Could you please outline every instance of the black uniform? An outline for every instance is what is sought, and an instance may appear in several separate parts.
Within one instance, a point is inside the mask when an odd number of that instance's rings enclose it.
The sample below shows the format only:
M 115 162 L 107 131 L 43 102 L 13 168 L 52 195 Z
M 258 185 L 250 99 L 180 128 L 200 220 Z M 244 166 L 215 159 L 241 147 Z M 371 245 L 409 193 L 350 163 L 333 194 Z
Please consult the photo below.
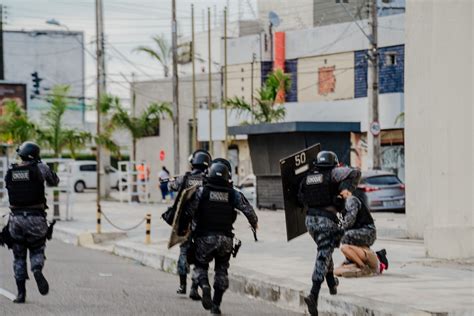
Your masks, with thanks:
M 211 301 L 206 301 L 206 297 L 210 300 L 210 287 L 208 275 L 209 263 L 215 259 L 214 297 L 212 301 L 213 308 L 219 308 L 224 292 L 229 287 L 228 274 L 229 262 L 233 247 L 233 224 L 237 217 L 236 209 L 240 211 L 245 215 L 252 227 L 256 228 L 258 219 L 256 214 L 253 208 L 242 194 L 238 191 L 234 189 L 230 183 L 228 185 L 207 183 L 203 187 L 199 188 L 188 203 L 185 213 L 180 224 L 181 229 L 185 230 L 191 220 L 196 250 L 196 261 L 192 279 L 197 282 L 203 291 L 203 306 L 207 309 L 211 308 Z
M 342 244 L 348 244 L 357 246 L 368 247 L 372 246 L 376 239 L 376 228 L 372 217 L 366 203 L 363 203 L 364 197 L 357 196 L 355 194 L 346 200 L 344 218 L 342 222 L 342 226 L 345 231 L 344 235 L 341 241 Z
M 28 278 L 27 269 L 27 250 L 29 250 L 30 256 L 31 269 L 37 279 L 37 272 L 41 272 L 43 268 L 45 258 L 44 254 L 46 238 L 48 227 L 45 210 L 47 209 L 44 182 L 51 186 L 55 186 L 59 183 L 59 179 L 55 173 L 46 165 L 35 161 L 30 161 L 19 164 L 13 164 L 5 176 L 6 187 L 8 191 L 11 214 L 9 222 L 9 232 L 12 238 L 13 242 L 12 248 L 14 256 L 14 270 L 17 283 L 23 283 Z
M 310 172 L 302 179 L 298 196 L 299 202 L 307 208 L 306 226 L 309 233 L 316 243 L 318 248 L 316 261 L 312 277 L 313 286 L 311 290 L 312 297 L 315 301 L 313 305 L 317 305 L 317 299 L 321 285 L 325 278 L 330 289 L 331 294 L 336 294 L 337 280 L 334 278 L 333 271 L 334 266 L 332 258 L 333 251 L 338 246 L 343 235 L 343 231 L 339 224 L 337 213 L 343 209 L 344 205 L 344 201 L 338 198 L 339 193 L 344 190 L 354 191 L 360 179 L 360 171 L 358 170 L 346 167 L 338 167 L 336 168 L 317 168 Z M 317 311 L 309 312 L 313 315 L 317 315 Z
M 177 178 L 169 184 L 169 189 L 173 191 L 179 191 L 191 187 L 195 185 L 202 186 L 205 177 L 205 173 L 199 169 L 195 169 L 190 172 L 188 172 L 184 175 Z M 180 287 L 178 290 L 179 294 L 186 294 L 186 276 L 190 269 L 187 259 L 188 252 L 192 244 L 191 241 L 192 236 L 190 235 L 190 239 L 184 242 L 180 246 L 180 254 L 178 260 L 177 266 L 178 274 L 180 277 Z M 196 282 L 193 282 L 191 289 L 191 293 L 192 297 L 198 299 L 195 291 L 197 290 L 198 286 Z

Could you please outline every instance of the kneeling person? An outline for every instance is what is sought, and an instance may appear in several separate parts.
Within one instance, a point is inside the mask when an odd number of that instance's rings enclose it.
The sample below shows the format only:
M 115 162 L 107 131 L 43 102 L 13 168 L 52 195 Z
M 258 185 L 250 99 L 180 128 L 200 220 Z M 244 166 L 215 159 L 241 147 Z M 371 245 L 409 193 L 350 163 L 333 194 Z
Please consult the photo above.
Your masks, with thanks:
M 221 314 L 220 307 L 223 295 L 229 285 L 228 274 L 229 262 L 233 247 L 233 224 L 236 219 L 236 209 L 241 211 L 247 218 L 251 226 L 256 229 L 258 220 L 256 213 L 242 194 L 233 188 L 231 180 L 231 173 L 227 164 L 222 159 L 212 164 L 205 185 L 197 190 L 190 200 L 180 223 L 180 230 L 186 230 L 192 220 L 193 233 L 196 250 L 195 267 L 192 280 L 197 282 L 203 291 L 202 300 L 203 307 L 207 310 L 211 309 L 211 314 Z M 208 274 L 209 263 L 213 260 L 215 261 L 214 295 L 211 299 L 211 291 Z
M 18 303 L 24 303 L 26 296 L 26 279 L 28 279 L 27 266 L 27 251 L 29 251 L 31 266 L 40 293 L 45 296 L 49 291 L 49 285 L 42 272 L 45 258 L 44 252 L 48 228 L 45 211 L 47 207 L 46 203 L 44 182 L 51 186 L 56 186 L 59 182 L 57 175 L 46 165 L 40 162 L 40 147 L 33 142 L 25 142 L 17 150 L 22 162 L 11 166 L 6 175 L 5 181 L 8 192 L 11 214 L 9 222 L 9 233 L 13 241 L 12 249 L 14 256 L 14 273 L 19 295 L 13 302 Z
M 389 267 L 385 249 L 383 249 L 375 253 L 370 248 L 374 243 L 376 239 L 376 228 L 374 222 L 367 204 L 367 197 L 361 190 L 355 190 L 353 194 L 347 198 L 345 206 L 344 218 L 342 224 L 344 231 L 344 235 L 341 240 L 341 250 L 348 262 L 338 269 L 338 275 L 344 276 L 344 271 L 347 270 L 350 274 L 355 271 L 351 267 L 351 263 L 355 264 L 362 274 L 368 274 L 373 273 L 378 274 Z

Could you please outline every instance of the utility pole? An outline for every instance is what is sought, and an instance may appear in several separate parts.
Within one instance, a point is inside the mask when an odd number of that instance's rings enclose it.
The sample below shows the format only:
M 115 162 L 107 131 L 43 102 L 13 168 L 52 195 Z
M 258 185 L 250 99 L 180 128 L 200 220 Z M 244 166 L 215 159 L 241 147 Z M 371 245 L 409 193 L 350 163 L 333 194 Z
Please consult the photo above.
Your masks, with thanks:
M 254 64 L 256 59 L 256 55 L 254 52 L 252 56 L 251 69 L 251 104 L 252 112 L 254 112 Z M 254 115 L 252 115 L 252 123 L 254 123 Z
M 369 23 L 371 28 L 369 56 L 368 87 L 369 117 L 369 128 L 368 135 L 369 157 L 372 159 L 371 164 L 373 169 L 381 169 L 381 141 L 380 134 L 379 111 L 378 99 L 379 93 L 379 87 L 378 68 L 379 64 L 378 39 L 378 23 L 377 0 L 370 0 L 370 6 Z
M 96 129 L 97 137 L 101 136 L 101 124 L 102 118 L 100 106 L 102 98 L 105 96 L 106 90 L 105 67 L 104 42 L 103 15 L 102 0 L 96 0 L 96 39 L 97 79 L 97 122 Z M 104 170 L 104 163 L 102 155 L 100 142 L 97 142 L 96 147 L 96 159 L 97 165 L 96 169 L 97 175 L 97 233 L 101 233 L 101 199 L 102 195 L 106 195 L 107 191 L 102 174 Z
M 227 7 L 225 7 L 224 12 L 224 117 L 225 115 L 224 122 L 224 157 L 228 160 L 228 110 L 227 106 L 228 90 L 228 83 L 227 78 L 228 80 L 227 49 L 227 22 L 228 16 L 227 11 Z
M 0 80 L 4 80 L 5 79 L 4 72 L 4 49 L 3 30 L 3 6 L 4 5 L 0 4 Z
M 212 128 L 212 73 L 211 66 L 212 68 L 211 41 L 211 12 L 209 6 L 208 8 L 208 83 L 209 87 L 208 96 L 208 101 L 209 123 L 209 151 L 211 155 L 212 157 L 213 155 L 213 151 Z
M 193 109 L 192 132 L 192 147 L 193 153 L 197 148 L 197 126 L 196 111 L 197 113 L 196 104 L 196 87 L 195 64 L 195 31 L 194 10 L 194 6 L 195 5 L 191 4 L 191 31 L 192 35 L 191 48 L 192 70 L 192 103 Z
M 173 74 L 173 124 L 174 156 L 174 173 L 179 175 L 180 171 L 180 161 L 179 138 L 179 115 L 178 82 L 177 52 L 177 32 L 176 9 L 176 0 L 172 0 L 172 52 Z

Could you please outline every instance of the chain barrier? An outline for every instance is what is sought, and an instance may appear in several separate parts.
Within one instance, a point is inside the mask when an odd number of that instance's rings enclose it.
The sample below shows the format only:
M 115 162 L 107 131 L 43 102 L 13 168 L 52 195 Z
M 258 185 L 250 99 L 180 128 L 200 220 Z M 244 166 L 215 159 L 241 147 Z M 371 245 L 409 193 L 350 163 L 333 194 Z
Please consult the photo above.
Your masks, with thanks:
M 101 213 L 102 215 L 109 224 L 113 227 L 119 230 L 124 231 L 130 231 L 135 229 L 142 225 L 147 219 L 147 217 L 145 217 L 137 224 L 129 228 L 124 228 L 116 225 L 108 218 L 106 214 L 102 211 Z

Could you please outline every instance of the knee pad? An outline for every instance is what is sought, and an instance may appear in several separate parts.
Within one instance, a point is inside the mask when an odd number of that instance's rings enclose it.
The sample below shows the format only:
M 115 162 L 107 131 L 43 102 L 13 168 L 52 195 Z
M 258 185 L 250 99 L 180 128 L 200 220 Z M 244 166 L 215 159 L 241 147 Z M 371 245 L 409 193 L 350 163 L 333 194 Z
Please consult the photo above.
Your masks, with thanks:
M 228 289 L 229 287 L 229 280 L 227 275 L 222 275 L 216 274 L 215 277 L 213 289 L 218 290 L 224 291 Z

